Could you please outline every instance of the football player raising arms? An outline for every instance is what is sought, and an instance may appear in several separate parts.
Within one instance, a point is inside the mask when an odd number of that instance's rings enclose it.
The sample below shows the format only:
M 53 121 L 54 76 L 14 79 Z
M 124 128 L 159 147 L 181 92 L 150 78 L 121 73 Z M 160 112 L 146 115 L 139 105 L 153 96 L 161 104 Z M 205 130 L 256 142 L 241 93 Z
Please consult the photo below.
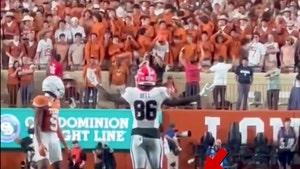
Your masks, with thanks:
M 161 108 L 163 104 L 170 106 L 176 106 L 187 105 L 200 99 L 200 96 L 205 96 L 213 89 L 213 85 L 209 86 L 206 84 L 202 91 L 197 95 L 185 98 L 171 98 L 167 91 L 167 87 L 155 87 L 156 83 L 156 73 L 147 63 L 139 68 L 136 78 L 137 87 L 127 87 L 122 95 L 109 94 L 98 82 L 96 76 L 93 71 L 88 71 L 87 74 L 88 78 L 98 89 L 101 94 L 103 94 L 106 99 L 120 104 L 129 103 L 134 119 L 133 121 L 131 146 L 130 150 L 133 167 L 135 169 L 144 169 L 148 158 L 148 160 L 152 169 L 162 169 L 162 164 L 163 151 L 162 140 L 160 139 L 159 122 L 158 113 L 162 111 Z

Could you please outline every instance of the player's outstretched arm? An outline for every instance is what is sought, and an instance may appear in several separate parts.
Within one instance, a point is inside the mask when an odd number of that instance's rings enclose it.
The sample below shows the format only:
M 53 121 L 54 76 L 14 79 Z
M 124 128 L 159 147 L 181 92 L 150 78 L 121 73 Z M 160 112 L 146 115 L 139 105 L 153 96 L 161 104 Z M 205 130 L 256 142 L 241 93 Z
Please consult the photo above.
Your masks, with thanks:
M 105 90 L 102 85 L 98 82 L 97 78 L 93 70 L 87 70 L 87 74 L 86 75 L 89 81 L 95 86 L 96 86 L 100 93 L 104 95 L 103 96 L 108 100 L 116 103 L 122 104 L 126 104 L 128 102 L 119 94 L 112 94 Z
M 119 104 L 125 104 L 128 102 L 120 95 L 122 94 L 112 94 L 107 91 L 99 84 L 96 85 L 96 86 L 100 93 L 104 95 L 103 96 L 108 100 Z
M 195 102 L 199 100 L 201 96 L 206 96 L 213 90 L 214 86 L 214 84 L 213 84 L 209 86 L 209 84 L 205 84 L 205 85 L 199 94 L 199 95 L 192 96 L 188 97 L 180 98 L 169 98 L 164 101 L 164 105 L 165 104 L 168 106 L 182 106 L 187 105 L 193 102 Z
M 190 104 L 190 103 L 198 101 L 200 99 L 200 95 L 194 95 L 196 96 L 192 96 L 183 98 L 169 98 L 164 101 L 164 104 L 171 107 L 176 106 L 182 106 Z

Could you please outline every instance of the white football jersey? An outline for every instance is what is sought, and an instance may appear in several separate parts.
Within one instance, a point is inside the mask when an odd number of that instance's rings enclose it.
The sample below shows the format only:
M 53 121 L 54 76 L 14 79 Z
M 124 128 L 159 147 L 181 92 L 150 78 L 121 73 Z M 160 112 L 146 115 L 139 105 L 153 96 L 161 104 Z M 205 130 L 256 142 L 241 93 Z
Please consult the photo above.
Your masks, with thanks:
M 131 110 L 134 118 L 133 123 L 133 128 L 159 128 L 159 113 L 162 111 L 161 108 L 162 105 L 165 100 L 170 97 L 170 96 L 167 91 L 167 87 L 155 87 L 152 89 L 148 91 L 143 91 L 136 87 L 126 87 L 125 92 L 122 96 L 130 105 Z

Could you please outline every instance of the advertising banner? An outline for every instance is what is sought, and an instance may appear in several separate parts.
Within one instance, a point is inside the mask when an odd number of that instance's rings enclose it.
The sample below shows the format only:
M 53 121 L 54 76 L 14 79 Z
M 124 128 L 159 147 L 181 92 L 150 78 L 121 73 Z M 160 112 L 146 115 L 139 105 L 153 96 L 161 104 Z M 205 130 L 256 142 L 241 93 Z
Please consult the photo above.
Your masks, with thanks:
M 129 150 L 130 148 L 131 134 L 133 118 L 131 110 L 125 109 L 61 109 L 59 115 L 59 122 L 66 140 L 70 145 L 73 140 L 78 140 L 82 148 L 87 149 L 95 149 L 97 142 L 101 141 L 107 143 L 112 148 L 118 150 Z M 33 127 L 34 119 L 34 113 L 33 109 L 15 108 L 1 108 L 1 148 L 6 149 L 10 149 L 21 148 L 15 141 L 16 138 L 21 138 L 29 136 L 28 129 Z M 162 114 L 159 112 L 160 122 L 162 119 Z
M 232 126 L 230 126 L 234 123 L 238 124 L 238 129 L 241 134 L 241 140 L 242 144 L 253 144 L 255 138 L 258 133 L 264 133 L 265 137 L 267 138 L 269 143 L 277 143 L 277 137 L 279 129 L 284 126 L 284 120 L 289 117 L 291 121 L 291 125 L 294 129 L 298 138 L 300 130 L 300 111 L 270 111 L 266 110 L 262 111 L 249 111 L 245 112 L 237 111 L 226 111 L 206 110 L 202 111 L 196 110 L 188 110 L 184 111 L 180 110 L 164 110 L 164 117 L 166 118 L 165 123 L 168 119 L 176 124 L 176 128 L 182 130 L 189 130 L 192 134 L 191 138 L 195 141 L 199 141 L 203 134 L 208 131 L 212 133 L 213 137 L 217 139 L 221 139 L 223 143 L 227 144 L 229 132 L 231 132 Z M 180 145 L 184 144 L 183 140 Z
M 82 148 L 87 149 L 94 149 L 98 141 L 102 141 L 107 143 L 114 149 L 129 149 L 131 136 L 132 122 L 132 114 L 130 110 L 116 109 L 117 110 L 104 109 L 100 110 L 86 109 L 62 109 L 59 114 L 60 120 L 59 118 L 60 125 L 63 131 L 66 140 L 69 144 L 74 140 L 78 140 Z M 28 128 L 33 127 L 34 117 L 33 109 L 17 109 L 1 108 L 1 148 L 20 148 L 20 146 L 13 141 L 17 138 L 22 138 L 28 136 Z

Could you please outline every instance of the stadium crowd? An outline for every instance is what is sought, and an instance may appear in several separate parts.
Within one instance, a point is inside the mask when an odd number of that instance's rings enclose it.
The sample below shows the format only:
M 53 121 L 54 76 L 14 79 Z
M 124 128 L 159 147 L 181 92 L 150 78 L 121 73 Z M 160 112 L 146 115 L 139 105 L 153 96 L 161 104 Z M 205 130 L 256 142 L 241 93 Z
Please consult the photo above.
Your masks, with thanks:
M 87 69 L 93 69 L 97 74 L 100 81 L 108 81 L 112 92 L 117 93 L 121 92 L 129 85 L 134 85 L 134 75 L 139 65 L 145 60 L 149 60 L 157 72 L 159 83 L 167 87 L 174 97 L 182 95 L 178 93 L 176 85 L 170 75 L 167 79 L 166 83 L 162 84 L 163 73 L 167 71 L 186 71 L 186 89 L 183 95 L 188 96 L 199 92 L 199 71 L 215 73 L 214 82 L 217 86 L 213 92 L 215 108 L 224 108 L 225 102 L 226 80 L 220 80 L 219 74 L 233 70 L 238 75 L 239 91 L 238 108 L 247 109 L 246 100 L 252 80 L 253 72 L 269 72 L 265 75 L 270 78 L 268 86 L 268 109 L 277 109 L 277 105 L 280 87 L 278 77 L 281 72 L 291 72 L 295 71 L 300 58 L 300 0 L 242 0 L 238 1 L 228 0 L 107 0 L 8 0 L 1 2 L 1 36 L 2 40 L 1 69 L 8 69 L 7 89 L 10 96 L 9 104 L 12 108 L 16 106 L 17 94 L 20 89 L 22 105 L 25 107 L 29 105 L 34 94 L 34 71 L 38 70 L 57 75 L 64 79 L 66 86 L 66 99 L 72 103 L 81 97 L 76 88 L 76 82 L 71 77 L 73 71 L 82 71 L 85 87 L 83 99 L 83 107 L 96 107 L 97 97 L 97 90 L 86 78 Z M 109 70 L 109 79 L 102 79 L 102 70 Z M 239 73 L 248 78 L 240 78 Z M 196 105 L 201 108 L 201 101 Z M 220 105 L 217 96 L 221 97 Z M 243 61 L 242 66 L 238 66 Z

